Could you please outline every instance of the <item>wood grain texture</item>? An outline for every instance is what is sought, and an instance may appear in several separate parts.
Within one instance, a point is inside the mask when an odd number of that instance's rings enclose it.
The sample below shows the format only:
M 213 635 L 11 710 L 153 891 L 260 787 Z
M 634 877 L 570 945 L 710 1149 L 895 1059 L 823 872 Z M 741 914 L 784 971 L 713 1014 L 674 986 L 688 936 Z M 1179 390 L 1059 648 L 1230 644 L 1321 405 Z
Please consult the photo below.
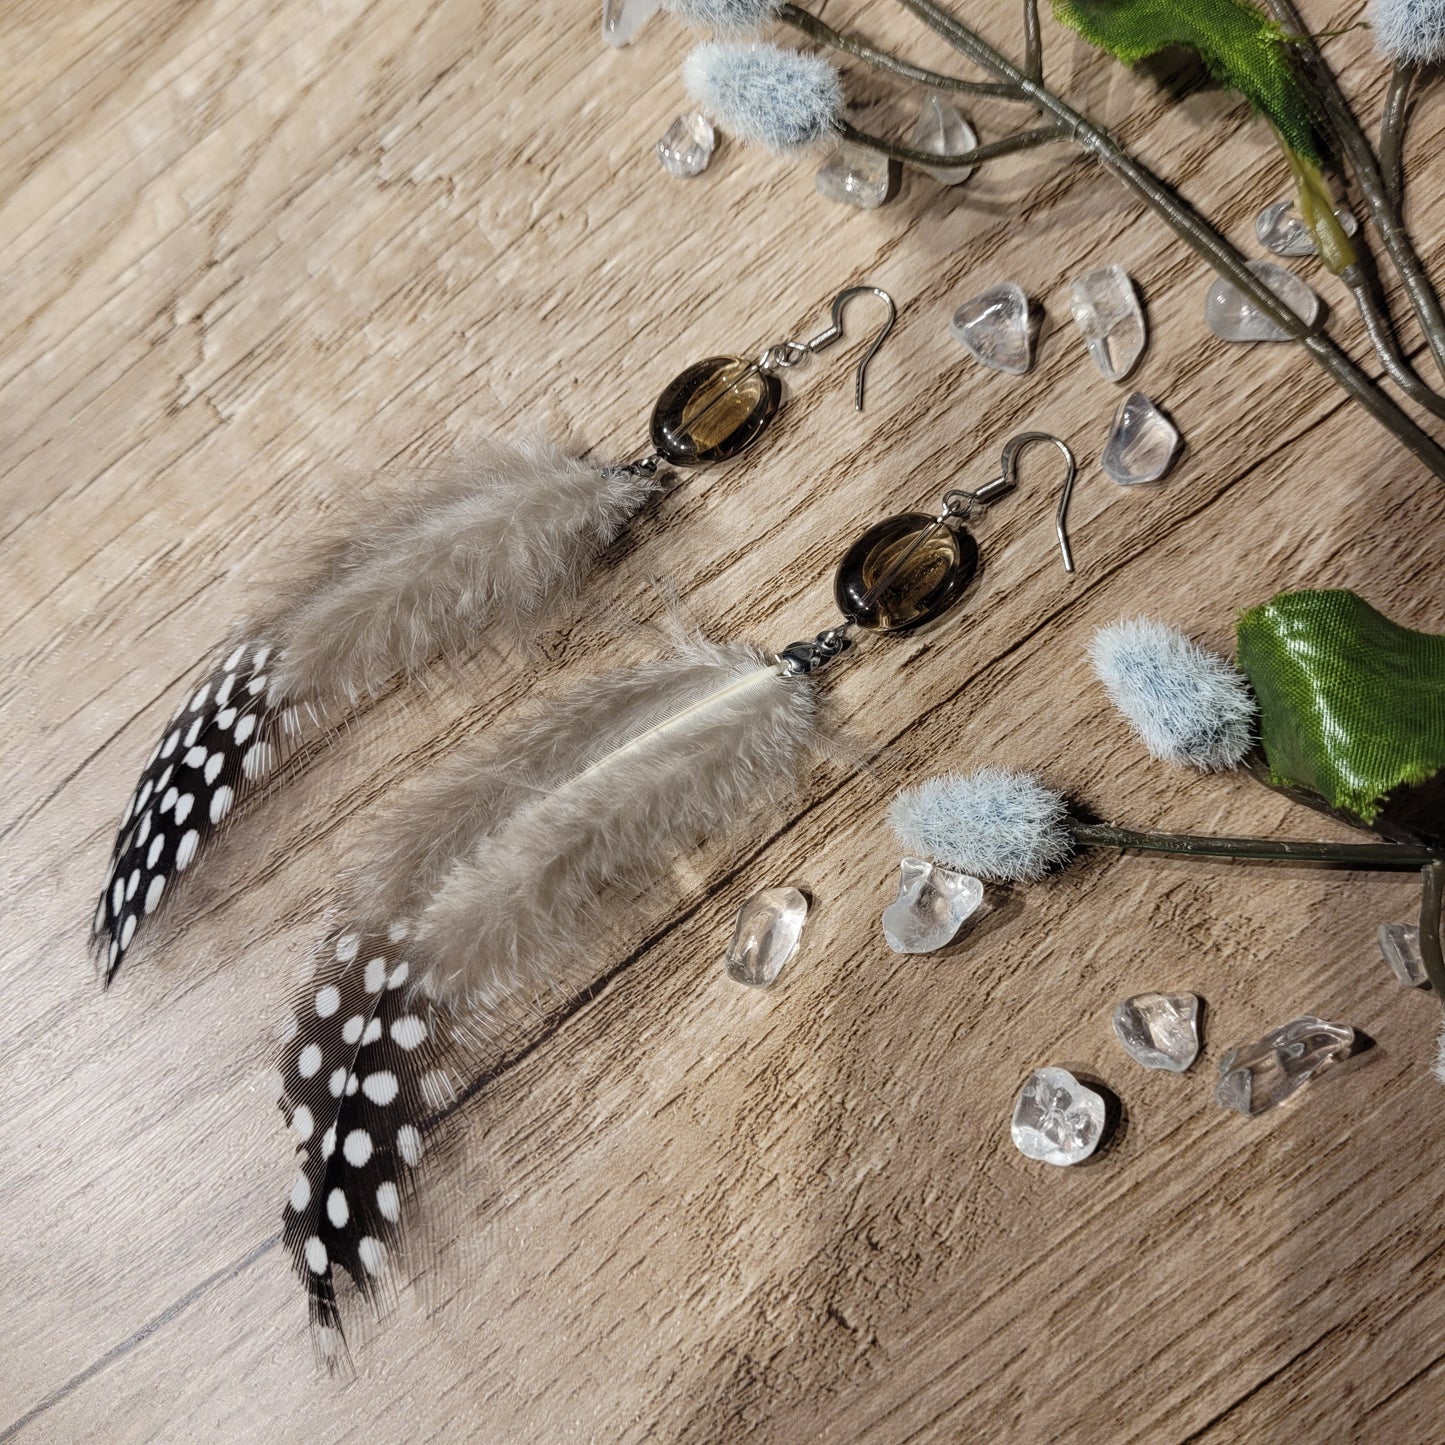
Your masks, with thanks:
M 1374 950 L 1376 924 L 1411 916 L 1409 880 L 1098 857 L 1032 888 L 991 890 L 987 916 L 941 956 L 897 960 L 878 934 L 897 859 L 882 813 L 898 785 L 949 765 L 1034 767 L 1106 816 L 1148 827 L 1329 836 L 1331 827 L 1238 777 L 1186 778 L 1143 760 L 1090 676 L 1084 650 L 1097 625 L 1145 610 L 1227 649 L 1236 610 L 1291 586 L 1352 586 L 1404 624 L 1445 628 L 1439 564 L 1445 493 L 1291 348 L 1216 343 L 1199 320 L 1208 274 L 1107 178 L 1065 150 L 1001 162 L 955 193 L 915 178 L 880 212 L 847 213 L 813 194 L 808 168 L 724 146 L 702 180 L 663 177 L 650 148 L 681 104 L 682 31 L 663 18 L 623 53 L 602 47 L 592 6 L 479 5 L 458 0 L 11 0 L 0 12 L 7 77 L 0 134 L 0 475 L 0 741 L 4 1082 L 0 1113 L 0 1269 L 10 1342 L 0 1354 L 0 1439 L 1068 1442 L 1444 1441 L 1442 1090 L 1430 1076 L 1439 1005 L 1393 984 Z M 472 729 L 655 645 L 644 629 L 677 605 L 716 633 L 781 644 L 828 622 L 832 560 L 867 522 L 985 479 L 1004 439 L 1027 426 L 1057 431 L 1087 459 L 1071 516 L 1079 574 L 1059 568 L 1046 460 L 979 527 L 987 565 L 967 612 L 923 637 L 874 644 L 825 679 L 840 742 L 771 831 L 716 843 L 679 869 L 677 906 L 631 922 L 590 995 L 549 1021 L 478 1100 L 435 1182 L 460 1202 L 433 1275 L 361 1341 L 354 1382 L 318 1378 L 276 1231 L 292 1168 L 269 1077 L 271 1042 L 332 886 L 376 805 Z M 872 368 L 868 412 L 854 416 L 841 353 L 798 375 L 776 435 L 735 465 L 690 476 L 641 519 L 533 659 L 495 652 L 429 690 L 387 698 L 231 834 L 212 867 L 103 997 L 85 960 L 84 932 L 125 795 L 194 662 L 264 588 L 267 564 L 373 471 L 420 465 L 474 434 L 543 425 L 611 455 L 636 454 L 661 386 L 692 359 L 809 333 L 840 286 L 867 279 L 899 298 L 903 322 Z M 1050 29 L 1049 74 L 1255 251 L 1251 217 L 1286 186 L 1263 127 L 1209 89 L 1178 102 Z M 1118 392 L 1094 374 L 1066 317 L 1072 276 L 1119 260 L 1145 290 L 1155 340 L 1137 381 L 1176 417 L 1190 451 L 1163 488 L 1122 492 L 1094 464 Z M 1225 1048 L 1306 1010 L 1349 1021 L 1378 1042 L 1359 1064 L 1277 1115 L 1246 1122 L 1213 1103 L 1213 1063 Z M 1005 1125 L 1022 1077 L 1047 1061 L 1078 1065 L 1122 1097 L 1126 1127 L 1089 1168 L 1050 1171 L 1015 1154 Z M 718 963 L 735 909 L 752 890 L 796 879 L 818 902 L 789 984 L 763 997 L 730 985 Z M 1004 277 L 1017 278 L 1053 318 L 1036 372 L 1014 380 L 974 368 L 946 333 L 957 301 Z M 1207 1058 L 1182 1079 L 1138 1071 L 1109 1036 L 1109 1008 L 1129 992 L 1178 985 L 1207 998 Z M 1444 111 L 1432 91 L 1413 131 L 1412 227 L 1435 274 L 1445 276 Z M 1309 13 L 1367 113 L 1384 83 L 1353 4 L 1314 0 Z M 925 60 L 938 54 L 887 6 L 828 7 Z M 872 128 L 904 114 L 873 78 L 849 83 Z M 1358 356 L 1344 295 L 1305 263 Z M 1016 20 L 988 7 L 988 33 L 1016 46 Z M 977 105 L 979 130 L 998 135 L 1008 113 Z

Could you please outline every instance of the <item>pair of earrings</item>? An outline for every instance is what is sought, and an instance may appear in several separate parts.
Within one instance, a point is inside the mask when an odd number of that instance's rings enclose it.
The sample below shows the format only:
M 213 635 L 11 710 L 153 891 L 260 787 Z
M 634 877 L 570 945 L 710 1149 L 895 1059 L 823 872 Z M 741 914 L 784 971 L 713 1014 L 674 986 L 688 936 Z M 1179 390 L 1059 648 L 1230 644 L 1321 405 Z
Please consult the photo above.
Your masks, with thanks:
M 887 318 L 856 369 L 855 406 L 862 410 L 866 367 L 895 324 L 893 299 L 876 287 L 858 285 L 835 297 L 829 327 L 807 341 L 788 340 L 768 347 L 755 362 L 734 356 L 712 357 L 690 366 L 665 388 L 650 419 L 651 454 L 625 465 L 583 460 L 537 438 L 513 446 L 492 439 L 450 470 L 360 505 L 339 534 L 316 550 L 280 590 L 277 604 L 236 628 L 194 692 L 180 705 L 142 772 L 121 821 L 92 931 L 109 985 L 137 936 L 244 797 L 306 736 L 335 729 L 400 677 L 416 678 L 439 658 L 469 655 L 491 631 L 522 641 L 535 636 L 563 607 L 591 562 L 660 489 L 663 467 L 694 468 L 734 457 L 757 441 L 774 420 L 782 400 L 781 377 L 842 339 L 844 309 L 857 297 L 871 294 L 887 306 Z
M 284 1114 L 303 1158 L 284 1213 L 283 1238 L 306 1290 L 319 1353 L 330 1364 L 344 1353 L 338 1271 L 374 1300 L 402 1238 L 403 1213 L 429 1142 L 538 990 L 566 988 L 614 924 L 611 913 L 659 882 L 687 849 L 735 829 L 792 789 L 816 737 L 814 670 L 851 647 L 856 632 L 905 632 L 938 619 L 961 599 L 978 567 L 978 548 L 964 521 L 1014 488 L 1019 452 L 1037 440 L 1058 445 L 1074 478 L 1073 456 L 1059 439 L 1028 432 L 1007 444 L 999 476 L 975 491 L 949 490 L 939 512 L 897 515 L 867 530 L 844 555 L 833 586 L 841 621 L 778 652 L 682 637 L 669 656 L 591 680 L 532 715 L 466 742 L 393 805 L 335 907 L 280 1058 Z M 757 361 L 715 356 L 688 368 L 665 389 L 652 418 L 653 454 L 624 466 L 578 461 L 546 443 L 488 448 L 474 465 L 374 514 L 366 530 L 336 541 L 274 610 L 244 626 L 165 730 L 123 819 L 95 923 L 109 982 L 138 929 L 234 808 L 243 788 L 266 776 L 304 725 L 332 726 L 399 674 L 414 674 L 435 655 L 467 651 L 483 624 L 524 634 L 558 606 L 588 560 L 656 490 L 663 465 L 690 467 L 728 459 L 756 443 L 781 405 L 780 376 L 840 339 L 847 302 L 865 292 L 886 302 L 889 317 L 858 366 L 855 405 L 862 407 L 865 368 L 894 322 L 893 301 L 875 287 L 853 287 L 834 299 L 830 328 L 811 340 L 770 346 Z

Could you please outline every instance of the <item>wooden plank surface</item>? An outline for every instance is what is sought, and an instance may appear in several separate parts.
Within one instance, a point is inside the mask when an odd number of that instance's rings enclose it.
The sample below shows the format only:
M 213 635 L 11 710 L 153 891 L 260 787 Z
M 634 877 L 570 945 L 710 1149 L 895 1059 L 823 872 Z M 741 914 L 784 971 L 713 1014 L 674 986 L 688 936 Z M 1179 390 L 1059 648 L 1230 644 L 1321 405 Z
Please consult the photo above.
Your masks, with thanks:
M 0 1439 L 59 1440 L 1138 1441 L 1443 1440 L 1441 1086 L 1429 1076 L 1439 1005 L 1393 984 L 1374 950 L 1376 924 L 1411 916 L 1409 880 L 1092 857 L 1041 886 L 990 890 L 987 915 L 942 955 L 898 960 L 878 935 L 897 860 L 882 814 L 896 787 L 943 767 L 1029 766 L 1121 822 L 1326 837 L 1331 827 L 1238 777 L 1186 778 L 1147 761 L 1110 711 L 1084 657 L 1097 625 L 1145 610 L 1227 650 L 1236 611 L 1291 586 L 1352 586 L 1401 622 L 1440 631 L 1442 490 L 1288 346 L 1227 347 L 1202 330 L 1205 271 L 1109 179 L 1065 150 L 1000 163 L 953 192 L 913 177 L 888 208 L 854 214 L 814 195 L 808 167 L 724 146 L 696 183 L 661 175 L 650 146 L 681 106 L 682 31 L 664 17 L 622 53 L 601 46 L 593 8 L 370 0 L 11 0 L 0 15 L 7 70 L 0 135 L 0 476 L 0 719 L 3 1008 L 8 1044 L 0 1118 L 0 1264 L 9 1342 L 0 1355 Z M 1066 577 L 1052 547 L 1053 476 L 1042 461 L 979 526 L 986 570 L 965 614 L 916 639 L 876 642 L 825 680 L 839 743 L 772 828 L 715 844 L 679 869 L 676 904 L 629 920 L 590 997 L 550 1021 L 472 1109 L 433 1186 L 456 1218 L 434 1270 L 359 1341 L 354 1381 L 318 1377 L 276 1230 L 292 1168 L 269 1077 L 274 1034 L 342 867 L 378 805 L 470 731 L 591 673 L 646 655 L 673 605 L 717 635 L 781 644 L 828 623 L 832 561 L 868 522 L 985 480 L 1005 438 L 1035 426 L 1069 438 L 1086 462 L 1071 516 L 1079 573 Z M 874 365 L 866 414 L 849 410 L 850 350 L 796 377 L 776 435 L 735 465 L 692 475 L 644 515 L 533 657 L 498 649 L 428 691 L 389 698 L 231 833 L 211 869 L 102 997 L 83 940 L 119 808 L 194 663 L 265 588 L 266 567 L 374 471 L 421 465 L 474 435 L 544 427 L 607 455 L 635 455 L 660 388 L 694 358 L 811 333 L 840 286 L 866 279 L 898 297 L 903 322 Z M 1049 74 L 1255 251 L 1251 218 L 1287 184 L 1261 125 L 1209 89 L 1172 99 L 1050 28 Z M 1095 465 L 1117 391 L 1094 374 L 1066 317 L 1071 278 L 1109 260 L 1124 263 L 1146 293 L 1154 342 L 1138 378 L 1189 438 L 1187 458 L 1163 488 L 1122 492 Z M 1247 1122 L 1213 1103 L 1210 1077 L 1223 1049 L 1306 1010 L 1352 1022 L 1378 1046 L 1288 1110 Z M 1012 1097 L 1032 1067 L 1078 1065 L 1121 1096 L 1127 1124 L 1096 1164 L 1061 1172 L 1023 1161 L 1006 1137 Z M 796 879 L 817 898 L 804 953 L 785 988 L 761 997 L 730 984 L 718 963 L 737 905 L 756 888 Z M 1183 1078 L 1139 1071 L 1109 1037 L 1108 1010 L 1131 991 L 1184 986 L 1208 1000 L 1206 1058 Z M 974 368 L 946 331 L 959 300 L 1011 276 L 1049 310 L 1039 369 L 1015 380 Z M 1445 276 L 1438 95 L 1429 96 L 1413 134 L 1413 225 L 1429 265 Z M 1311 4 L 1347 86 L 1371 113 L 1384 81 L 1352 4 Z M 828 7 L 927 61 L 938 53 L 888 6 Z M 898 124 L 903 105 L 854 76 L 869 125 Z M 1342 292 L 1302 262 L 1360 355 Z M 975 6 L 998 41 L 1017 45 L 1016 19 Z M 999 134 L 1007 112 L 977 105 L 979 130 Z

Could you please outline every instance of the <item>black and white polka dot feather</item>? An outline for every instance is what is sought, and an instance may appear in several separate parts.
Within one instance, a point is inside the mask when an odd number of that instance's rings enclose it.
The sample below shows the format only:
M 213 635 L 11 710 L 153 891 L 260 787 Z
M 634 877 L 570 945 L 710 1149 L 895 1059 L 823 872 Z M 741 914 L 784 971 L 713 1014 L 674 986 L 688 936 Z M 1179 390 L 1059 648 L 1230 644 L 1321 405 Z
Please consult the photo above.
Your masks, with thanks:
M 388 1262 L 401 1249 L 403 1212 L 413 1196 L 413 1178 L 423 1154 L 430 1121 L 455 1098 L 450 1077 L 439 1065 L 438 1017 L 409 987 L 402 929 L 385 933 L 349 932 L 334 938 L 296 1008 L 296 1031 L 283 1048 L 283 1108 L 303 1159 L 284 1212 L 283 1238 L 305 1287 L 318 1354 L 331 1367 L 345 1352 L 337 1271 L 344 1270 L 364 1297 L 374 1301 L 388 1281 Z
M 109 984 L 144 923 L 159 907 L 229 815 L 246 789 L 266 776 L 277 762 L 280 709 L 268 701 L 267 663 L 272 650 L 264 644 L 242 643 L 195 689 L 172 718 L 148 762 L 125 811 L 113 849 L 111 864 L 94 919 L 92 934 Z

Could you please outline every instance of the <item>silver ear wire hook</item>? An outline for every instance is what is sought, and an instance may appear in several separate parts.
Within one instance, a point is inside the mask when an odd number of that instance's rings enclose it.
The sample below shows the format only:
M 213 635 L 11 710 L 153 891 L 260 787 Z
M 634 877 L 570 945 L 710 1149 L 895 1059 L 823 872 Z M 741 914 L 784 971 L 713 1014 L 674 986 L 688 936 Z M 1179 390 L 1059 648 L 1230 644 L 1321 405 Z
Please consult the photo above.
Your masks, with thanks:
M 1018 455 L 1025 447 L 1036 442 L 1053 444 L 1060 450 L 1066 461 L 1067 468 L 1055 517 L 1055 528 L 1066 572 L 1073 573 L 1075 569 L 1066 527 L 1067 513 L 1077 472 L 1077 464 L 1073 452 L 1063 440 L 1049 433 L 1027 431 L 1012 438 L 1004 446 L 1001 457 L 1002 477 L 1012 485 L 1017 485 Z
M 1066 572 L 1074 572 L 1074 564 L 1066 528 L 1067 512 L 1077 471 L 1077 464 L 1073 452 L 1063 440 L 1049 433 L 1033 431 L 1019 434 L 1010 439 L 1002 448 L 999 476 L 973 491 L 952 488 L 944 497 L 945 506 L 953 515 L 967 516 L 972 505 L 988 505 L 1011 491 L 1018 485 L 1017 475 L 1019 454 L 1029 445 L 1035 443 L 1048 443 L 1057 447 L 1065 458 L 1067 467 L 1056 515 L 1055 528 Z
M 887 308 L 887 316 L 883 326 L 857 365 L 855 389 L 855 410 L 862 412 L 864 405 L 864 390 L 866 369 L 896 323 L 896 307 L 890 295 L 880 288 L 868 284 L 843 289 L 834 299 L 831 309 L 831 326 L 805 344 L 812 353 L 817 354 L 844 336 L 843 313 L 848 302 L 861 295 L 871 295 L 883 301 Z
M 806 342 L 789 341 L 770 347 L 764 352 L 759 364 L 764 370 L 775 371 L 798 365 L 837 342 L 844 335 L 843 314 L 848 302 L 859 295 L 871 295 L 882 301 L 887 308 L 887 317 L 882 327 L 856 367 L 855 410 L 863 411 L 866 369 L 894 326 L 897 314 L 895 303 L 889 294 L 876 286 L 860 285 L 844 289 L 834 298 L 831 308 L 831 326 Z

